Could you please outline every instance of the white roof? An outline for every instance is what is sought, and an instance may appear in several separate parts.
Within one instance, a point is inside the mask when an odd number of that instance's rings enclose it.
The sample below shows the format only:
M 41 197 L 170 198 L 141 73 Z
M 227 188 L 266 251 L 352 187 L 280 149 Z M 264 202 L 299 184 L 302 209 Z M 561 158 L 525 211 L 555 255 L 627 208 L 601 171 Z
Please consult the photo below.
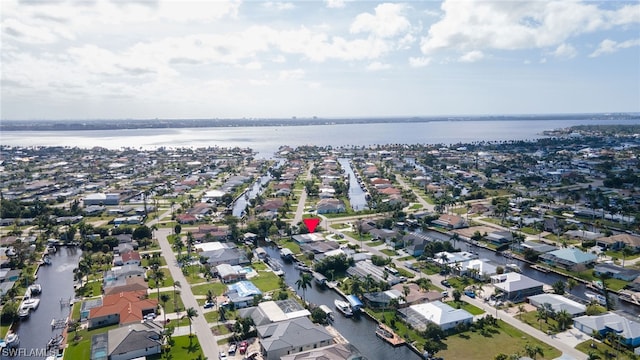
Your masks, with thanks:
M 500 274 L 491 276 L 491 281 L 494 286 L 506 292 L 512 292 L 536 287 L 543 286 L 543 283 L 528 277 L 522 274 L 514 272 L 510 272 L 508 273 Z
M 410 308 L 417 312 L 426 319 L 440 326 L 446 324 L 464 321 L 473 319 L 473 315 L 463 309 L 456 309 L 446 304 L 439 301 L 434 301 L 434 302 L 418 304 L 410 306 Z
M 226 248 L 226 246 L 220 242 L 205 242 L 207 243 L 196 244 L 194 245 L 196 249 L 197 249 L 203 252 L 212 251 L 218 250 Z

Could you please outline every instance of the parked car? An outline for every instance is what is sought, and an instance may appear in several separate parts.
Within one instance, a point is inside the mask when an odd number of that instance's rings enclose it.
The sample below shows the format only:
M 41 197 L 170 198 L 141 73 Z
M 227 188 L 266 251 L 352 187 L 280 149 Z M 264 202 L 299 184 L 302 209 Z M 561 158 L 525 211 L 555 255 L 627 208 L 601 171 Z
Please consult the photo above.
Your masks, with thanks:
M 144 317 L 145 320 L 154 320 L 156 318 L 156 314 L 154 313 L 148 313 L 150 314 L 146 314 Z
M 241 354 L 245 354 L 248 348 L 248 344 L 247 341 L 242 341 L 239 346 L 238 349 L 238 350 L 240 353 Z
M 219 359 L 222 360 L 226 360 L 227 358 L 227 354 L 225 352 L 221 351 L 219 353 Z
M 471 298 L 475 298 L 475 296 L 476 296 L 474 292 L 469 290 L 465 290 L 467 291 L 464 291 L 464 294 Z
M 439 283 L 442 283 L 440 284 L 446 287 L 449 288 L 451 287 L 450 283 L 446 280 L 443 280 Z
M 210 302 L 209 301 L 205 302 L 205 303 L 203 307 L 206 309 L 214 307 L 215 303 L 214 302 Z
M 234 355 L 236 353 L 237 345 L 234 343 L 233 345 L 232 343 L 228 350 L 228 355 Z

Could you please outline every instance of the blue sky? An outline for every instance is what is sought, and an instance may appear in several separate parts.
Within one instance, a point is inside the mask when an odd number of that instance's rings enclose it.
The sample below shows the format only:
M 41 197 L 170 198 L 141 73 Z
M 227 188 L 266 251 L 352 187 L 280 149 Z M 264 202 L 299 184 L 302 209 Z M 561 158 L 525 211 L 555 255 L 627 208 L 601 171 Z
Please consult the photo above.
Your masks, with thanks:
M 336 0 L 280 2 L 237 1 L 71 1 L 1 0 L 1 119 L 191 118 L 250 118 L 408 116 L 614 112 L 640 112 L 640 4 L 636 1 L 431 1 L 385 2 Z

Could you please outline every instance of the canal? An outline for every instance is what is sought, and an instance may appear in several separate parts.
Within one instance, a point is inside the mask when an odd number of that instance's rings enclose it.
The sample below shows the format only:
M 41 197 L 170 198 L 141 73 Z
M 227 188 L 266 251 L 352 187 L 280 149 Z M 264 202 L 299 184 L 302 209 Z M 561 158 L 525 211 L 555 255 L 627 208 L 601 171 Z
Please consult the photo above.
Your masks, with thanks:
M 261 176 L 247 189 L 243 195 L 236 199 L 233 204 L 232 211 L 232 215 L 238 218 L 242 218 L 247 205 L 251 199 L 255 198 L 258 194 L 262 193 L 272 179 L 272 176 L 268 173 Z M 278 159 L 276 164 L 274 165 L 275 169 L 280 167 L 285 163 L 285 159 Z
M 59 247 L 57 253 L 51 254 L 52 264 L 48 266 L 42 265 L 38 271 L 36 283 L 41 284 L 42 292 L 38 297 L 40 301 L 38 308 L 25 320 L 21 321 L 16 328 L 20 341 L 19 348 L 23 350 L 16 356 L 11 359 L 46 359 L 46 343 L 54 336 L 60 334 L 63 329 L 52 329 L 52 319 L 66 319 L 71 312 L 70 301 L 75 296 L 74 291 L 73 269 L 76 267 L 82 251 L 76 247 Z
M 375 330 L 377 325 L 374 321 L 363 315 L 351 318 L 346 318 L 336 311 L 335 311 L 335 320 L 332 325 L 353 345 L 369 360 L 386 360 L 391 359 L 414 360 L 422 358 L 406 346 L 393 347 L 380 339 L 375 335 Z M 326 305 L 335 310 L 334 302 L 335 298 L 344 300 L 340 295 L 333 290 L 317 286 L 314 282 L 311 288 L 306 290 L 305 296 L 307 301 L 318 305 L 322 304 Z M 299 278 L 299 271 L 294 268 L 293 264 L 284 262 L 283 266 L 285 282 L 294 290 L 298 291 L 297 287 L 295 283 Z M 279 258 L 279 250 L 274 246 L 266 246 L 265 249 L 270 257 Z
M 351 206 L 354 211 L 357 211 L 367 209 L 366 193 L 361 187 L 348 159 L 346 158 L 339 158 L 338 161 L 341 166 L 344 170 L 347 175 L 349 179 L 349 188 L 348 192 L 349 200 Z
M 558 281 L 566 282 L 568 277 L 551 272 L 543 272 L 530 267 L 532 265 L 514 258 L 506 258 L 491 250 L 471 244 L 460 240 L 453 246 L 464 251 L 473 252 L 477 254 L 479 258 L 483 258 L 504 266 L 507 264 L 514 264 L 518 265 L 524 275 L 548 285 L 552 285 Z M 610 293 L 610 297 L 616 310 L 623 310 L 632 314 L 636 315 L 640 314 L 640 307 L 620 299 L 616 294 Z M 590 300 L 585 296 L 585 292 L 595 292 L 586 287 L 584 283 L 578 282 L 577 286 L 570 290 L 566 289 L 570 294 L 587 302 Z M 433 231 L 427 231 L 421 233 L 436 239 L 444 241 L 449 241 L 449 236 Z

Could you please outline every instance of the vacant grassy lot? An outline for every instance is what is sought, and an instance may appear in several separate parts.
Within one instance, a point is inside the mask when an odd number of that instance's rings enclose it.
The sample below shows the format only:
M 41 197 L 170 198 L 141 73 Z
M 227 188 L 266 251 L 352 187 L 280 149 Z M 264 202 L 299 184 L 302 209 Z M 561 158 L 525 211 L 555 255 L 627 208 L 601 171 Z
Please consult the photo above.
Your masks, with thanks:
M 492 328 L 492 331 L 487 331 L 483 334 L 478 331 L 474 332 L 468 331 L 462 334 L 447 337 L 443 342 L 447 345 L 447 349 L 438 353 L 437 356 L 449 359 L 481 360 L 492 359 L 497 355 L 501 353 L 508 355 L 517 353 L 524 354 L 524 349 L 525 345 L 540 346 L 543 350 L 544 355 L 536 359 L 553 359 L 560 356 L 561 352 L 508 325 L 502 321 L 498 321 L 498 328 Z

